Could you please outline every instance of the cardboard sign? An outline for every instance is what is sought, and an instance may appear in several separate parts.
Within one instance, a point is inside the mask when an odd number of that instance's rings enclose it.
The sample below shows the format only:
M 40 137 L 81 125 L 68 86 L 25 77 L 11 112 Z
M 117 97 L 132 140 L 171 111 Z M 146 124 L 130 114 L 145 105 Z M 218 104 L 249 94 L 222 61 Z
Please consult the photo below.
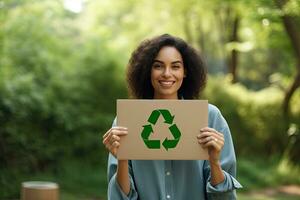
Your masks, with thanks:
M 121 137 L 120 146 L 117 157 L 121 160 L 123 159 L 138 160 L 208 160 L 208 155 L 207 150 L 201 147 L 197 140 L 197 136 L 200 132 L 200 129 L 208 126 L 208 100 L 117 100 L 117 126 L 128 127 L 128 135 Z

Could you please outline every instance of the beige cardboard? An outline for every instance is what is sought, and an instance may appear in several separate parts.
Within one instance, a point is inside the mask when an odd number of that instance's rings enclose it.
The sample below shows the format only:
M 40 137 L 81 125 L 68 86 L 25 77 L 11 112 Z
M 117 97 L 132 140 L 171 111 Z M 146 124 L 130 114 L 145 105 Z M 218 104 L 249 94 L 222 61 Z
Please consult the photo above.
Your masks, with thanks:
M 123 159 L 138 160 L 208 160 L 208 155 L 207 150 L 202 148 L 197 141 L 197 136 L 200 132 L 200 129 L 208 126 L 208 100 L 117 100 L 117 125 L 127 127 L 128 129 L 128 135 L 121 137 L 120 146 L 117 157 L 121 160 Z M 148 139 L 153 140 L 160 140 L 160 149 L 149 149 L 145 144 L 141 134 L 144 128 L 143 126 L 149 124 L 153 127 L 153 132 Z M 160 114 L 158 120 L 154 125 L 147 121 L 153 110 L 164 109 L 169 110 L 171 114 L 175 116 L 171 124 L 164 123 L 164 118 L 162 114 Z M 167 137 L 170 140 L 174 138 L 169 129 L 170 126 L 176 124 L 181 133 L 181 135 L 176 147 L 167 149 L 162 144 Z

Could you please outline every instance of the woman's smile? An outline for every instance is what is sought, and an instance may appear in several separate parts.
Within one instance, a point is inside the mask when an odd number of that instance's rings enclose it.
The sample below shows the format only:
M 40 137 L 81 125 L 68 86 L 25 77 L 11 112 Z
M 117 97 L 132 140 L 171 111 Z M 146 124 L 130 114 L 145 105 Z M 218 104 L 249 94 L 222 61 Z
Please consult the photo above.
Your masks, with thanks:
M 159 82 L 162 87 L 168 88 L 172 87 L 175 82 L 176 81 L 164 80 L 160 80 Z

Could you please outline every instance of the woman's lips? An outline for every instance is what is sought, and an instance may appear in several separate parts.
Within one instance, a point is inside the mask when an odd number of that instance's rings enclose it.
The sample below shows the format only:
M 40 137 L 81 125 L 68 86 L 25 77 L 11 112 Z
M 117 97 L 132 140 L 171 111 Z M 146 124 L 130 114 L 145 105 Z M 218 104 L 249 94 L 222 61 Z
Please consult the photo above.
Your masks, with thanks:
M 164 81 L 160 80 L 159 82 L 161 86 L 166 87 L 170 87 L 176 82 L 174 81 Z

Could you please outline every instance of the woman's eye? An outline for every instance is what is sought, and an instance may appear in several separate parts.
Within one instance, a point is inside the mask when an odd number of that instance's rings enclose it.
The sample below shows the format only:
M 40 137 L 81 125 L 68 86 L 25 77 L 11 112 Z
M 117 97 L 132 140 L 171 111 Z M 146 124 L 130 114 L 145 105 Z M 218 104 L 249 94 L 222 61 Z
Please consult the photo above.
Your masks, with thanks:
M 154 63 L 153 68 L 157 69 L 161 68 L 161 65 L 157 64 L 155 64 Z
M 181 67 L 179 65 L 175 65 L 171 67 L 174 69 L 179 69 Z

